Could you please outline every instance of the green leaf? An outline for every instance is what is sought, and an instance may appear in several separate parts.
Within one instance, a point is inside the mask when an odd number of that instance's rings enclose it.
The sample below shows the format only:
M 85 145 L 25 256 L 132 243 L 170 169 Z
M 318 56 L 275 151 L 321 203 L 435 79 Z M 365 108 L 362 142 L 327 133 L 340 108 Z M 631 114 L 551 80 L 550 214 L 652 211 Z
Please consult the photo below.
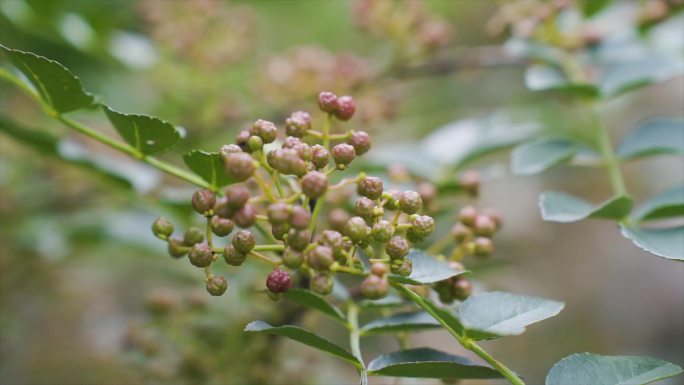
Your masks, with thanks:
M 545 138 L 521 145 L 515 148 L 511 156 L 511 165 L 513 173 L 519 175 L 531 175 L 545 170 L 551 167 L 570 160 L 574 157 L 578 149 L 577 144 L 569 140 L 560 138 Z
M 439 322 L 426 312 L 413 312 L 409 313 L 399 313 L 389 317 L 377 319 L 368 323 L 361 328 L 362 335 L 368 335 L 382 333 L 390 333 L 412 331 L 436 328 L 440 326 Z
M 64 113 L 92 106 L 95 100 L 93 96 L 83 90 L 80 80 L 67 69 L 59 63 L 32 53 L 13 49 L 0 45 L 0 49 L 5 53 L 11 62 L 31 83 L 44 102 L 58 112 Z
M 429 348 L 415 348 L 381 355 L 369 363 L 368 370 L 370 375 L 380 375 L 385 376 L 419 378 L 462 379 L 478 379 L 501 378 L 501 374 L 489 366 L 482 364 L 478 364 L 466 358 Z
M 439 261 L 420 250 L 416 249 L 411 249 L 406 257 L 411 260 L 413 265 L 411 274 L 407 277 L 398 275 L 390 275 L 388 279 L 398 282 L 416 285 L 423 285 L 430 284 L 441 281 L 466 272 L 465 270 L 455 270 L 450 268 L 446 262 Z
M 472 296 L 465 301 L 459 309 L 459 319 L 465 328 L 498 335 L 518 335 L 524 332 L 526 326 L 556 315 L 564 308 L 564 303 L 541 298 L 525 296 L 502 292 L 491 292 Z
M 292 288 L 284 295 L 284 298 L 298 303 L 305 306 L 313 308 L 346 325 L 346 318 L 341 311 L 341 310 L 329 302 L 323 297 L 308 290 Z
M 597 14 L 607 6 L 612 0 L 586 0 L 581 3 L 582 11 L 585 17 L 590 18 Z
M 600 95 L 598 90 L 593 84 L 573 83 L 559 70 L 551 66 L 540 64 L 529 66 L 525 73 L 525 84 L 527 88 L 533 91 L 553 91 L 577 96 L 594 97 Z
M 350 353 L 341 347 L 319 336 L 308 330 L 292 325 L 274 326 L 262 321 L 253 321 L 245 327 L 245 332 L 263 332 L 286 337 L 309 346 L 326 352 L 351 363 L 360 368 L 361 363 Z
M 621 231 L 624 236 L 632 241 L 637 246 L 651 253 L 661 257 L 677 260 L 684 260 L 684 226 L 668 228 L 641 228 L 633 227 L 621 224 Z
M 649 199 L 640 205 L 634 212 L 633 217 L 638 221 L 643 221 L 659 219 L 677 216 L 684 216 L 684 185 L 682 185 L 668 190 L 656 196 Z
M 621 219 L 628 214 L 631 209 L 633 202 L 631 198 L 627 196 L 616 196 L 605 201 L 597 205 L 595 205 L 566 193 L 560 192 L 543 192 L 540 196 L 539 204 L 541 210 L 542 218 L 547 221 L 560 222 L 573 222 L 588 218 L 617 219 Z
M 69 144 L 71 149 L 75 148 L 76 143 L 70 143 L 59 137 L 51 134 L 45 131 L 24 127 L 0 115 L 0 131 L 20 142 L 32 147 L 42 156 L 51 156 L 61 160 L 93 172 L 107 179 L 120 186 L 128 189 L 134 187 L 134 183 L 129 179 L 127 174 L 120 172 L 120 168 L 113 168 L 111 160 L 107 163 L 100 161 L 99 154 L 90 152 L 85 148 L 77 148 L 80 150 L 77 155 L 64 151 L 65 144 Z
M 199 150 L 191 150 L 183 155 L 183 159 L 185 163 L 189 168 L 203 179 L 212 185 L 218 188 L 233 183 L 233 181 L 226 175 L 222 158 L 218 152 L 207 152 Z
M 661 118 L 646 122 L 624 138 L 622 142 L 617 149 L 617 153 L 621 159 L 633 159 L 653 155 L 663 154 L 684 155 L 684 119 L 665 118 Z
M 127 143 L 145 155 L 160 153 L 169 149 L 175 145 L 181 138 L 180 132 L 172 124 L 150 116 L 134 114 L 126 114 L 115 111 L 109 107 L 102 105 L 103 108 L 109 120 L 117 131 Z
M 641 385 L 682 374 L 682 368 L 677 365 L 649 357 L 637 356 L 606 356 L 587 353 L 571 355 L 562 359 L 552 367 L 546 378 L 545 385 L 572 385 L 583 384 L 606 385 Z
M 616 64 L 605 68 L 602 76 L 600 80 L 600 86 L 601 94 L 605 97 L 614 97 L 637 88 L 653 84 L 667 80 L 680 74 L 684 71 L 684 66 L 681 59 L 656 53 L 651 53 L 640 56 L 638 59 L 630 60 L 621 60 Z

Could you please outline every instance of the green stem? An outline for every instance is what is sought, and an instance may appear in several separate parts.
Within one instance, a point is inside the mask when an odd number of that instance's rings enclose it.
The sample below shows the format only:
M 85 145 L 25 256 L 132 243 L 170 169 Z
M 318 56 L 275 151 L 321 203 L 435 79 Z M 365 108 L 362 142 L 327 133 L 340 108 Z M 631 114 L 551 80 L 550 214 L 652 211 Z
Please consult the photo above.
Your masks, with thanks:
M 507 379 L 511 384 L 518 385 L 525 385 L 523 381 L 514 373 L 502 363 L 495 359 L 472 340 L 465 336 L 458 333 L 447 321 L 443 319 L 434 311 L 433 307 L 428 305 L 423 298 L 403 285 L 392 281 L 391 285 L 398 291 L 403 294 L 407 298 L 419 306 L 427 312 L 441 324 L 457 340 L 460 345 L 474 353 L 487 362 Z
M 323 125 L 322 137 L 323 141 L 323 146 L 327 149 L 329 150 L 330 144 L 330 128 L 332 116 L 332 114 L 328 113 L 325 117 Z
M 614 153 L 611 143 L 608 131 L 602 123 L 598 112 L 595 106 L 592 106 L 592 111 L 597 127 L 597 139 L 599 150 L 600 150 L 605 167 L 610 179 L 612 187 L 616 195 L 626 195 L 626 189 L 619 166 L 619 162 Z
M 200 187 L 214 191 L 218 189 L 214 186 L 195 175 L 191 174 L 172 165 L 165 162 L 161 161 L 156 158 L 149 156 L 144 156 L 142 159 L 144 162 L 168 174 Z
M 317 220 L 318 216 L 319 216 L 321 211 L 327 194 L 324 194 L 318 198 L 314 207 L 311 218 L 309 224 L 308 229 L 312 236 L 313 238 Z
M 255 257 L 261 260 L 274 266 L 278 266 L 282 264 L 282 260 L 279 258 L 272 258 L 262 254 L 256 251 L 253 250 L 248 253 L 249 256 L 251 256 Z
M 277 252 L 280 251 L 284 251 L 285 247 L 283 244 L 270 244 L 266 245 L 257 245 L 252 249 L 255 251 L 273 251 Z
M 280 182 L 280 175 L 278 171 L 273 169 L 272 174 L 272 178 L 279 196 L 281 199 L 285 197 L 285 195 L 284 191 Z
M 360 340 L 361 334 L 358 322 L 358 314 L 359 310 L 357 305 L 351 301 L 347 305 L 347 316 L 350 332 L 349 337 L 351 352 L 358 361 L 358 367 L 360 378 L 360 385 L 367 385 L 367 374 L 360 348 Z
M 253 176 L 255 178 L 254 179 L 262 190 L 269 201 L 274 202 L 276 201 L 276 199 L 272 192 L 270 188 L 267 184 L 259 174 L 255 172 Z

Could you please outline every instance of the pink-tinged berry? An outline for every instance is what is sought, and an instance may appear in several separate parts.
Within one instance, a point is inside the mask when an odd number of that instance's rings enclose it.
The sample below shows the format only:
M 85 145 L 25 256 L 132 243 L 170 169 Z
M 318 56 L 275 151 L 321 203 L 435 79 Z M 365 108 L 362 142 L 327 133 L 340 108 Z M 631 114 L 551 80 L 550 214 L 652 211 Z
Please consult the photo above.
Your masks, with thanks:
M 232 241 L 232 245 L 235 249 L 241 253 L 246 254 L 252 250 L 256 244 L 256 240 L 253 234 L 248 230 L 240 230 L 233 236 Z
M 362 196 L 366 197 L 372 200 L 376 200 L 382 196 L 383 188 L 383 183 L 381 179 L 377 177 L 369 177 L 364 178 L 358 182 L 357 187 L 357 193 Z
M 245 204 L 242 208 L 235 212 L 232 218 L 236 225 L 242 228 L 248 228 L 252 226 L 256 223 L 256 209 L 253 205 L 249 204 Z
M 196 191 L 193 195 L 191 202 L 194 210 L 200 214 L 204 214 L 210 210 L 212 210 L 214 205 L 216 201 L 215 196 L 211 191 L 204 189 Z
M 210 265 L 213 261 L 213 252 L 206 243 L 198 243 L 193 246 L 189 253 L 189 259 L 192 264 L 197 267 L 205 267 Z
M 219 275 L 214 275 L 209 279 L 207 280 L 206 285 L 206 290 L 213 296 L 220 296 L 224 294 L 227 289 L 228 284 L 226 280 L 223 276 Z
M 311 219 L 311 214 L 308 210 L 301 206 L 294 206 L 291 211 L 290 216 L 290 223 L 293 228 L 300 230 L 307 228 Z
M 351 145 L 355 148 L 356 155 L 360 156 L 364 154 L 369 151 L 372 145 L 371 138 L 367 132 L 363 131 L 354 131 L 346 142 Z
M 400 194 L 398 202 L 399 209 L 403 212 L 409 215 L 415 214 L 421 210 L 422 206 L 422 199 L 419 193 L 412 191 L 405 191 Z
M 325 91 L 319 94 L 318 99 L 318 104 L 320 109 L 325 112 L 329 113 L 333 113 L 337 110 L 338 104 L 338 98 L 334 93 Z
M 311 117 L 309 113 L 302 111 L 296 111 L 291 114 L 286 120 L 285 131 L 287 136 L 298 137 L 303 137 L 306 133 L 311 127 Z
M 321 197 L 326 191 L 328 187 L 328 177 L 324 173 L 316 171 L 310 171 L 300 181 L 303 193 L 309 198 L 314 199 Z
M 388 255 L 391 259 L 402 259 L 408 254 L 410 247 L 409 243 L 406 239 L 399 236 L 393 236 L 390 240 L 385 246 L 385 250 Z
M 470 227 L 474 225 L 478 214 L 477 210 L 472 206 L 466 206 L 461 208 L 458 215 L 458 220 L 463 224 Z
M 311 147 L 312 151 L 312 159 L 311 161 L 316 169 L 321 169 L 327 166 L 329 162 L 330 155 L 328 150 L 323 146 L 317 144 Z
M 277 128 L 273 122 L 268 121 L 260 119 L 254 122 L 250 130 L 250 134 L 260 137 L 263 141 L 263 143 L 271 143 L 276 140 L 277 134 Z
M 232 231 L 234 227 L 233 222 L 229 219 L 223 218 L 217 215 L 213 215 L 210 220 L 210 226 L 213 233 L 219 237 L 223 237 L 229 235 Z
M 347 165 L 351 163 L 355 158 L 356 154 L 354 147 L 350 145 L 345 143 L 341 143 L 334 146 L 332 150 L 333 158 L 336 164 L 341 165 Z
M 227 175 L 231 178 L 239 182 L 244 181 L 253 176 L 256 169 L 253 159 L 248 153 L 231 153 L 225 159 L 225 170 Z
M 266 283 L 268 290 L 274 293 L 284 293 L 288 291 L 291 285 L 291 279 L 290 274 L 286 271 L 281 270 L 276 268 L 268 275 Z
M 250 197 L 250 193 L 247 187 L 241 184 L 239 185 L 232 185 L 226 189 L 225 194 L 227 200 L 227 204 L 233 209 L 238 209 L 244 206 L 248 201 Z
M 334 112 L 336 118 L 343 121 L 347 121 L 353 117 L 355 113 L 356 109 L 356 104 L 354 100 L 351 96 L 341 96 L 337 98 L 337 106 Z

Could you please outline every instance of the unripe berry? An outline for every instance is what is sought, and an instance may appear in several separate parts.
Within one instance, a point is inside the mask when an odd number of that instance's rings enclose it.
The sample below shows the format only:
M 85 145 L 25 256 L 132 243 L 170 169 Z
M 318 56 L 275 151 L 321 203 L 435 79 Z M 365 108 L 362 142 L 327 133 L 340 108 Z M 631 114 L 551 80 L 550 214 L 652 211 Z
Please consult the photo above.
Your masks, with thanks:
M 244 181 L 253 176 L 256 169 L 252 158 L 249 154 L 243 153 L 231 153 L 225 159 L 225 170 L 227 175 L 231 178 L 239 182 Z
M 246 204 L 236 212 L 233 216 L 233 220 L 237 226 L 243 228 L 247 228 L 253 226 L 256 222 L 256 210 L 254 206 L 250 204 Z
M 282 257 L 284 265 L 292 269 L 299 268 L 303 262 L 303 255 L 301 251 L 297 251 L 289 247 L 285 249 Z
M 372 235 L 375 240 L 382 243 L 386 243 L 394 236 L 395 230 L 394 226 L 390 222 L 386 220 L 381 220 L 373 225 L 372 230 Z
M 489 216 L 482 214 L 476 216 L 475 222 L 473 226 L 473 230 L 476 235 L 486 237 L 490 237 L 495 234 L 496 228 L 496 224 Z
M 240 266 L 246 260 L 247 254 L 238 251 L 232 244 L 225 247 L 223 252 L 223 256 L 226 263 L 232 266 Z
M 354 100 L 351 96 L 341 96 L 337 98 L 337 107 L 334 112 L 336 118 L 343 121 L 347 121 L 352 118 L 355 113 L 356 109 L 356 104 Z
M 337 109 L 338 101 L 337 103 L 338 98 L 334 93 L 325 91 L 319 94 L 318 99 L 318 104 L 320 109 L 325 112 L 330 113 L 334 113 Z
M 232 221 L 228 219 L 222 218 L 218 215 L 214 215 L 210 221 L 210 226 L 213 233 L 218 236 L 222 237 L 226 236 L 232 232 L 234 225 Z
M 189 252 L 189 248 L 183 245 L 183 240 L 173 237 L 168 239 L 168 252 L 172 257 L 176 258 L 180 258 L 184 256 Z
M 290 231 L 291 227 L 289 224 L 285 223 L 281 224 L 277 224 L 271 226 L 271 232 L 275 239 L 282 241 L 283 240 L 285 235 Z
M 406 214 L 411 215 L 419 212 L 422 207 L 422 200 L 420 194 L 414 191 L 405 191 L 400 194 L 398 202 L 399 209 Z
M 271 143 L 276 140 L 277 134 L 277 128 L 274 123 L 264 120 L 260 119 L 253 123 L 250 129 L 250 133 L 259 137 L 263 140 L 263 143 Z
M 311 219 L 311 213 L 302 206 L 294 206 L 291 211 L 290 216 L 290 223 L 293 228 L 300 230 L 307 228 Z
M 410 276 L 412 271 L 412 261 L 407 258 L 403 259 L 398 259 L 391 261 L 390 266 L 390 271 L 394 274 L 404 276 Z
M 389 210 L 396 210 L 399 208 L 398 203 L 401 194 L 399 191 L 395 190 L 390 190 L 388 191 L 384 191 L 381 198 L 386 201 L 385 205 L 383 206 L 385 207 Z
M 346 142 L 351 145 L 355 148 L 356 155 L 360 156 L 364 154 L 369 151 L 372 145 L 371 138 L 367 132 L 363 131 L 354 131 Z
M 244 254 L 249 253 L 253 249 L 256 244 L 255 236 L 248 230 L 239 230 L 233 237 L 231 242 L 235 249 L 240 252 Z
M 476 196 L 479 192 L 480 180 L 480 174 L 476 171 L 468 171 L 464 173 L 459 177 L 459 183 L 465 192 L 472 196 Z
M 302 190 L 305 195 L 310 198 L 315 199 L 321 197 L 326 191 L 328 187 L 328 180 L 327 176 L 323 173 L 316 171 L 310 171 L 300 181 Z
M 244 152 L 249 153 L 251 153 L 251 149 L 249 147 L 249 138 L 252 136 L 248 130 L 244 130 L 239 132 L 236 136 L 235 142 L 238 147 Z
M 291 285 L 291 279 L 290 274 L 286 271 L 281 270 L 276 268 L 269 274 L 267 278 L 266 285 L 269 291 L 275 293 L 284 293 L 288 291 Z
M 290 175 L 303 176 L 307 171 L 307 166 L 305 161 L 301 159 L 298 151 L 293 148 L 283 148 L 274 152 L 272 163 L 272 167 L 284 175 Z
M 417 185 L 417 191 L 420 195 L 423 202 L 427 203 L 432 202 L 436 198 L 437 194 L 437 189 L 435 185 L 429 182 L 422 182 Z
M 209 279 L 207 280 L 206 285 L 206 290 L 213 296 L 220 296 L 225 293 L 227 289 L 227 285 L 228 285 L 226 280 L 223 276 L 219 275 L 214 275 Z
M 383 277 L 388 272 L 388 268 L 386 264 L 381 262 L 376 262 L 372 264 L 371 269 L 371 273 L 379 277 Z
M 376 275 L 370 275 L 365 278 L 361 285 L 361 292 L 364 297 L 368 299 L 375 300 L 383 298 L 388 295 L 389 289 L 389 284 L 387 280 Z
M 305 135 L 307 131 L 311 128 L 311 117 L 309 113 L 302 111 L 296 111 L 291 114 L 286 120 L 285 131 L 287 136 L 297 137 L 301 137 Z
M 440 301 L 444 304 L 450 304 L 454 302 L 454 295 L 453 284 L 451 280 L 445 280 L 447 281 L 442 281 L 435 284 L 434 289 L 438 294 Z
M 367 220 L 371 219 L 373 216 L 373 210 L 375 207 L 375 203 L 371 200 L 365 197 L 361 197 L 356 200 L 355 205 L 355 213 L 359 216 Z
M 270 223 L 274 225 L 286 223 L 290 219 L 290 215 L 292 207 L 284 202 L 277 202 L 269 205 L 267 209 L 267 214 Z
M 338 261 L 342 263 L 346 263 L 346 259 L 345 250 L 343 243 L 343 237 L 339 232 L 331 230 L 324 230 L 319 236 L 316 243 L 332 248 L 333 257 Z
M 218 197 L 214 206 L 213 210 L 216 215 L 222 218 L 229 218 L 233 216 L 235 210 L 229 206 L 228 201 L 226 197 Z
M 460 301 L 464 301 L 471 295 L 473 288 L 472 284 L 470 280 L 466 278 L 461 276 L 457 276 L 453 284 L 453 289 L 452 287 L 454 297 Z
M 468 240 L 472 238 L 473 234 L 471 229 L 460 222 L 457 222 L 452 228 L 451 232 L 456 242 L 461 243 Z
M 193 246 L 189 253 L 189 259 L 191 263 L 195 266 L 200 267 L 205 267 L 210 265 L 213 261 L 213 253 L 207 244 L 203 243 L 198 243 Z
M 329 162 L 329 156 L 330 158 L 329 152 L 324 146 L 316 144 L 317 145 L 312 146 L 312 162 L 315 168 L 319 169 L 323 168 L 327 166 Z
M 164 218 L 157 218 L 153 223 L 151 227 L 154 235 L 159 238 L 165 240 L 173 233 L 174 227 L 172 223 Z
M 466 206 L 461 208 L 458 215 L 458 220 L 465 225 L 470 227 L 474 225 L 478 214 L 477 210 L 472 206 Z
M 355 243 L 360 244 L 367 242 L 371 233 L 370 227 L 368 226 L 363 218 L 356 216 L 351 218 L 350 218 L 345 227 L 344 233 Z
M 210 210 L 212 210 L 215 204 L 216 200 L 214 195 L 211 191 L 204 189 L 195 192 L 192 197 L 192 206 L 195 211 L 201 214 L 204 214 Z
M 393 236 L 385 246 L 385 250 L 388 255 L 392 259 L 401 259 L 405 257 L 408 253 L 410 248 L 408 241 L 400 236 Z
M 339 208 L 335 208 L 329 212 L 327 218 L 329 226 L 332 229 L 343 232 L 346 225 L 350 218 L 350 214 L 343 209 Z
M 239 184 L 230 186 L 226 189 L 225 193 L 228 205 L 234 209 L 238 209 L 244 206 L 248 201 L 250 196 L 250 192 L 246 186 Z
M 357 189 L 357 193 L 362 196 L 366 197 L 372 200 L 376 200 L 382 196 L 383 188 L 383 183 L 381 179 L 376 177 L 366 177 L 358 182 Z
M 284 149 L 290 148 L 294 148 L 298 144 L 302 143 L 302 140 L 298 137 L 293 136 L 289 136 L 285 138 L 281 147 Z
M 220 153 L 221 157 L 225 160 L 225 159 L 229 154 L 242 152 L 242 150 L 238 145 L 234 144 L 225 144 L 227 145 L 223 145 L 220 149 Z
M 314 292 L 320 295 L 324 296 L 332 293 L 334 283 L 331 275 L 327 272 L 319 272 L 312 277 L 310 283 L 310 289 Z
M 301 251 L 305 249 L 309 245 L 311 238 L 311 233 L 307 230 L 301 230 L 291 229 L 288 234 L 287 241 L 288 246 L 292 247 L 293 249 Z
M 192 246 L 198 243 L 201 243 L 204 239 L 204 235 L 202 231 L 198 228 L 194 227 L 190 227 L 184 234 L 183 243 L 186 246 Z
M 318 271 L 327 270 L 331 265 L 334 261 L 331 248 L 327 246 L 321 246 L 319 245 L 309 250 L 307 254 L 307 261 L 309 265 L 314 269 Z
M 303 161 L 308 161 L 306 162 L 312 161 L 313 156 L 313 152 L 311 148 L 312 147 L 305 143 L 300 143 L 292 147 L 295 151 L 296 150 L 299 156 Z
M 490 238 L 482 237 L 477 237 L 474 241 L 474 254 L 481 257 L 486 257 L 492 255 L 494 251 L 494 246 L 492 241 Z
M 435 229 L 435 223 L 433 218 L 429 216 L 425 215 L 417 215 L 411 219 L 412 226 L 410 230 L 417 236 L 421 238 L 424 238 L 430 235 Z
M 347 165 L 353 161 L 356 155 L 354 147 L 350 145 L 345 143 L 341 143 L 334 146 L 332 150 L 332 154 L 336 164 L 341 165 Z
M 263 149 L 264 143 L 262 138 L 258 136 L 254 135 L 253 135 L 249 138 L 248 143 L 248 145 L 249 149 L 253 152 L 259 151 Z

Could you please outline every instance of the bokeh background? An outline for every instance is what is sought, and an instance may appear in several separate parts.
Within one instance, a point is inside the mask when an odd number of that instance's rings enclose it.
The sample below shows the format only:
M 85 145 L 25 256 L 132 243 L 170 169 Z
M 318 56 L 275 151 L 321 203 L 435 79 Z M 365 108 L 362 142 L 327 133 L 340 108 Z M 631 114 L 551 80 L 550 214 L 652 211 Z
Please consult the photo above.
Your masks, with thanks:
M 528 91 L 523 83 L 527 62 L 503 49 L 511 34 L 523 34 L 543 2 L 516 0 L 519 10 L 495 0 L 373 1 L 47 0 L 5 0 L 0 3 L 0 43 L 59 61 L 81 78 L 86 89 L 119 110 L 154 115 L 183 127 L 186 139 L 163 158 L 179 164 L 182 151 L 198 148 L 215 151 L 257 117 L 280 122 L 294 109 L 314 110 L 314 96 L 323 89 L 356 96 L 359 112 L 350 125 L 372 132 L 375 146 L 369 157 L 379 163 L 388 158 L 411 163 L 425 150 L 458 160 L 479 130 L 494 124 L 496 139 L 529 134 L 529 126 L 558 131 L 582 121 L 566 99 Z M 4 131 L 0 133 L 0 379 L 3 384 L 355 384 L 355 373 L 335 359 L 289 341 L 242 333 L 243 326 L 256 318 L 283 323 L 283 314 L 296 314 L 296 321 L 344 344 L 344 333 L 319 315 L 292 311 L 291 304 L 274 304 L 258 291 L 265 269 L 251 265 L 230 274 L 229 295 L 208 297 L 198 270 L 170 258 L 148 229 L 153 218 L 162 214 L 187 225 L 193 221 L 188 203 L 193 189 L 76 134 L 46 118 L 32 101 L 6 83 L 0 83 L 0 112 L 6 117 L 59 138 L 58 151 L 49 154 Z M 477 271 L 477 287 L 553 298 L 567 303 L 559 316 L 533 326 L 524 334 L 482 344 L 532 384 L 540 384 L 552 364 L 572 352 L 648 355 L 684 365 L 684 265 L 646 254 L 620 235 L 612 221 L 584 221 L 568 225 L 542 222 L 536 201 L 541 190 L 564 190 L 597 202 L 612 194 L 603 170 L 564 166 L 531 178 L 509 173 L 509 154 L 503 151 L 467 165 L 483 175 L 483 187 L 475 205 L 500 209 L 505 221 L 493 261 Z M 681 75 L 612 100 L 601 112 L 614 141 L 648 118 L 684 114 L 684 79 Z M 620 30 L 666 19 L 651 42 L 683 47 L 684 29 L 682 14 L 662 16 L 670 1 L 614 1 L 615 11 L 596 24 Z M 681 157 L 657 157 L 623 166 L 629 191 L 640 201 L 684 179 Z M 440 330 L 412 334 L 411 346 L 428 346 L 467 355 Z M 391 337 L 373 337 L 363 340 L 366 359 L 398 347 Z M 100 113 L 78 113 L 78 118 L 107 133 L 114 133 Z M 438 383 L 375 377 L 372 384 Z M 457 205 L 471 201 L 460 196 Z

